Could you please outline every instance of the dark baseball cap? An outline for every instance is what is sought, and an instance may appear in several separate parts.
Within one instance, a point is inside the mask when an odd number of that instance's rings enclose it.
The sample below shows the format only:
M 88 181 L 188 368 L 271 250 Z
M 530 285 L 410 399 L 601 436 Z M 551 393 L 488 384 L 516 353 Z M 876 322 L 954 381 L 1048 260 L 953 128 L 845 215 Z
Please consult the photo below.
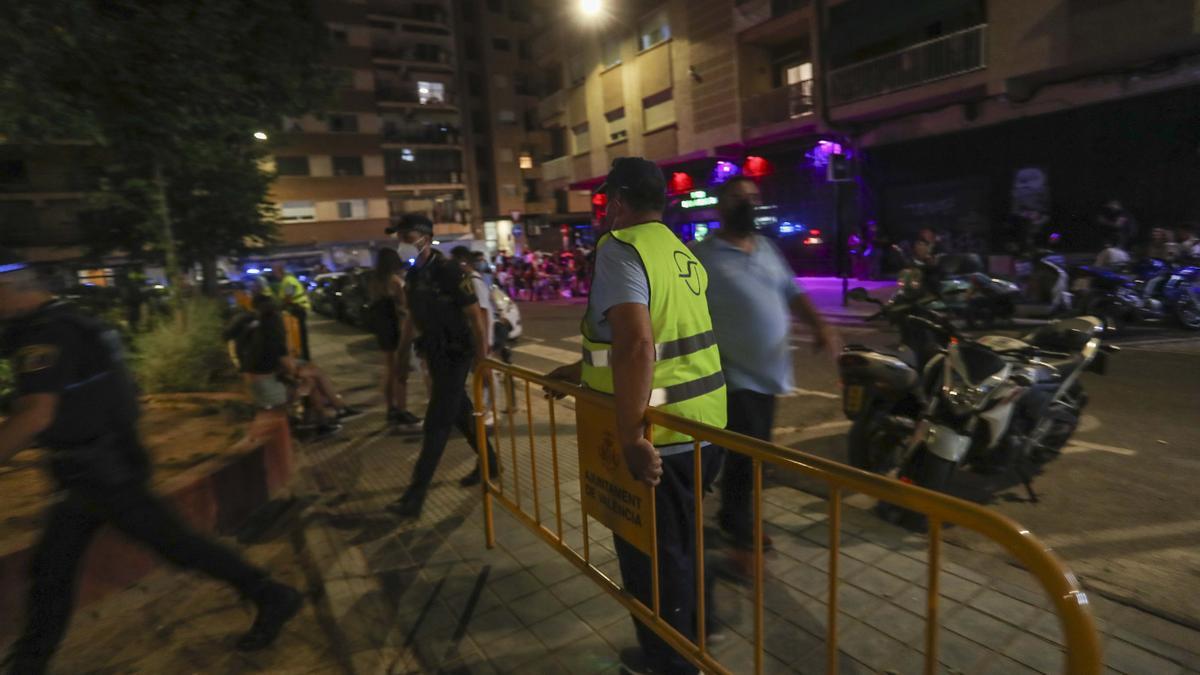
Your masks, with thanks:
M 664 195 L 666 191 L 666 182 L 661 168 L 653 162 L 640 157 L 622 157 L 614 160 L 605 181 L 598 187 L 597 192 L 607 192 L 613 189 L 626 190 L 633 194 L 644 195 Z
M 415 213 L 407 213 L 402 216 L 399 223 L 390 226 L 385 229 L 386 234 L 402 233 L 408 231 L 414 231 L 431 236 L 433 235 L 433 224 L 431 220 L 423 214 Z

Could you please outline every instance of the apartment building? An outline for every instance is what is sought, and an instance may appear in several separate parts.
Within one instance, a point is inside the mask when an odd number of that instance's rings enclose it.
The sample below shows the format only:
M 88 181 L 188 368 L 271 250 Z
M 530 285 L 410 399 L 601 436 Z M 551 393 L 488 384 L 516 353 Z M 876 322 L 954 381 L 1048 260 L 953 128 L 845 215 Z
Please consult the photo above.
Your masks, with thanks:
M 100 160 L 94 148 L 83 144 L 64 143 L 28 149 L 16 144 L 0 143 L 0 246 L 18 250 L 31 261 L 46 262 L 74 258 L 83 254 L 76 222 L 76 215 L 83 207 L 87 191 L 95 188 L 96 167 Z
M 469 165 L 465 158 L 468 148 L 460 96 L 455 7 L 451 0 L 345 0 L 319 3 L 319 11 L 328 24 L 333 42 L 330 62 L 340 77 L 334 107 L 318 114 L 290 121 L 271 162 L 279 177 L 271 192 L 280 209 L 280 243 L 287 248 L 330 248 L 335 258 L 361 259 L 362 246 L 384 238 L 385 226 L 405 212 L 423 212 L 435 222 L 435 236 L 448 240 L 472 237 Z
M 537 236 L 545 227 L 544 216 L 554 211 L 551 197 L 539 191 L 540 164 L 548 152 L 549 134 L 534 122 L 541 85 L 533 60 L 532 44 L 534 36 L 550 24 L 549 13 L 555 11 L 556 3 L 540 0 L 463 0 L 461 32 L 463 78 L 468 100 L 464 113 L 474 175 L 470 190 L 477 208 L 475 222 L 482 226 L 483 239 L 491 252 L 525 250 L 530 232 Z
M 1085 228 L 1088 212 L 1114 196 L 1164 218 L 1181 216 L 1194 206 L 1184 183 L 1200 177 L 1195 154 L 1171 149 L 1171 142 L 1200 145 L 1187 111 L 1195 110 L 1199 17 L 1194 3 L 1184 0 L 1064 0 L 1060 2 L 955 0 L 902 3 L 885 0 L 723 0 L 642 2 L 611 0 L 595 16 L 576 11 L 555 14 L 555 30 L 541 32 L 532 49 L 546 88 L 536 119 L 551 135 L 552 159 L 541 164 L 541 190 L 556 197 L 554 220 L 591 213 L 594 188 L 616 155 L 643 155 L 662 164 L 674 195 L 668 217 L 684 239 L 700 236 L 712 225 L 711 192 L 727 177 L 740 172 L 758 180 L 771 207 L 762 224 L 779 236 L 799 269 L 827 272 L 836 228 L 875 220 L 883 231 L 902 238 L 922 225 L 940 227 L 987 246 L 1007 215 L 1033 207 L 1067 230 Z M 830 157 L 850 156 L 858 180 L 838 186 L 825 178 Z M 1170 167 L 1170 156 L 1187 160 Z

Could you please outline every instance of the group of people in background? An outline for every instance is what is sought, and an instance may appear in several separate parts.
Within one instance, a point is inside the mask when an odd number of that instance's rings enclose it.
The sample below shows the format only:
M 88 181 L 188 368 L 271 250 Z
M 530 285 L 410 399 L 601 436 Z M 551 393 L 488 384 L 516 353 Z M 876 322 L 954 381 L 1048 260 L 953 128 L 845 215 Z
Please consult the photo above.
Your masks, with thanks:
M 531 301 L 547 300 L 563 297 L 579 297 L 588 295 L 591 263 L 590 251 L 581 248 L 556 254 L 531 252 L 521 256 L 498 255 L 494 262 L 495 281 L 511 298 Z

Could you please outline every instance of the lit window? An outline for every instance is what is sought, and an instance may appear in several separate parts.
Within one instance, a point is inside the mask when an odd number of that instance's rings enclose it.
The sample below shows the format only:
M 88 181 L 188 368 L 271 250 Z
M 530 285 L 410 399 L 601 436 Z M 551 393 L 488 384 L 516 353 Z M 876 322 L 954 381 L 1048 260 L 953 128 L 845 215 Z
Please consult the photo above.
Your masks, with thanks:
M 306 221 L 311 221 L 316 220 L 316 211 L 314 202 L 310 201 L 292 201 L 290 202 L 283 202 L 281 206 L 281 220 L 285 222 Z
M 415 162 L 415 154 L 413 150 L 409 148 L 403 148 L 401 151 L 400 160 L 408 162 Z
M 446 102 L 445 91 L 445 83 L 441 82 L 432 82 L 418 81 L 417 85 L 418 101 L 421 105 L 428 104 L 440 104 Z
M 364 219 L 367 215 L 367 203 L 365 199 L 357 199 L 355 200 L 346 200 L 337 202 L 338 216 L 339 219 Z
M 670 38 L 671 34 L 668 19 L 667 9 L 664 7 L 649 16 L 641 22 L 639 33 L 639 49 L 645 50 Z
M 522 153 L 519 157 L 519 169 L 533 169 L 534 167 L 533 160 L 532 156 L 528 153 Z

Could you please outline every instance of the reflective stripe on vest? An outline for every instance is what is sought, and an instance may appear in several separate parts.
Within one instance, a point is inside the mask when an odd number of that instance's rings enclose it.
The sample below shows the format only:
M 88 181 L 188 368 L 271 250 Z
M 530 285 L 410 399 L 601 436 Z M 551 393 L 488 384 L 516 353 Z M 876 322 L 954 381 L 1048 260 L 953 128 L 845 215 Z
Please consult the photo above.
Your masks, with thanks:
M 660 361 L 690 354 L 709 347 L 716 344 L 715 333 L 710 330 L 703 333 L 655 345 L 656 361 Z M 593 350 L 583 349 L 583 359 L 586 364 L 598 367 L 610 367 L 611 349 L 605 349 Z
M 656 344 L 651 396 L 647 404 L 689 419 L 723 428 L 726 422 L 726 394 L 719 354 L 706 300 L 707 274 L 703 267 L 668 227 L 656 221 L 615 231 L 604 236 L 597 246 L 629 246 L 636 250 L 645 270 L 650 292 L 649 309 L 652 331 Z M 583 325 L 583 383 L 593 390 L 613 394 L 612 346 L 590 336 L 586 318 Z M 653 442 L 659 446 L 689 443 L 693 438 L 664 428 L 653 427 Z

